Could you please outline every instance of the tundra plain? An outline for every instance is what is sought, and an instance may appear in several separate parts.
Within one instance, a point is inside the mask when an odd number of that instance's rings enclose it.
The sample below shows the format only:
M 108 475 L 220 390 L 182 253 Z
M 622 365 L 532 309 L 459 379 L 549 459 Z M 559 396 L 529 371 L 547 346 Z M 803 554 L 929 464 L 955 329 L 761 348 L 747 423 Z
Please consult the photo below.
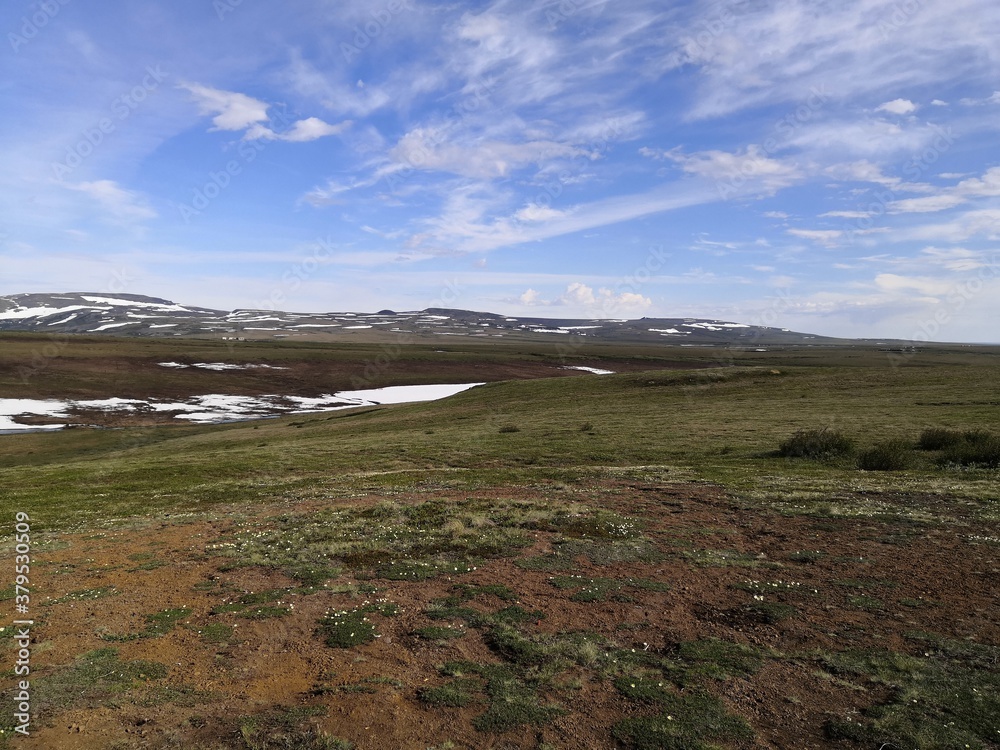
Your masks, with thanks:
M 68 336 L 47 356 L 42 334 L 0 335 L 0 395 L 6 398 L 183 398 L 210 393 L 314 397 L 355 387 L 484 382 L 447 399 L 210 425 L 179 424 L 160 415 L 94 411 L 76 416 L 91 427 L 0 436 L 0 504 L 10 529 L 19 510 L 31 518 L 31 735 L 16 738 L 10 703 L 0 716 L 3 744 L 32 749 L 513 748 L 576 750 L 595 748 L 991 748 L 1000 747 L 1000 490 L 991 434 L 1000 434 L 1000 349 L 974 346 L 928 346 L 916 351 L 881 351 L 878 345 L 775 347 L 760 351 L 601 342 L 565 348 L 524 341 L 426 343 L 249 341 Z M 14 683 L 13 585 L 4 590 L 4 676 Z M 164 368 L 162 362 L 270 365 L 249 369 Z M 798 439 L 837 437 L 826 448 L 795 450 Z M 12 585 L 14 546 L 9 533 L 4 549 Z M 602 376 L 568 366 L 614 371 Z

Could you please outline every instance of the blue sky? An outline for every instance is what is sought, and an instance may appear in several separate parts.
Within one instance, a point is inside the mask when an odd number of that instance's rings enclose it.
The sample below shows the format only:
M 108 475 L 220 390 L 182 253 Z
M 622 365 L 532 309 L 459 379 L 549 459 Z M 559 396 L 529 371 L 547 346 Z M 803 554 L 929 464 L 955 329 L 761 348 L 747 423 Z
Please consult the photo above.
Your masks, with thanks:
M 407 309 L 441 306 L 550 317 L 713 316 L 833 335 L 994 342 L 1000 303 L 1000 6 L 990 0 L 743 0 L 681 3 L 583 0 L 498 2 L 181 0 L 145 2 L 58 0 L 15 2 L 0 10 L 0 159 L 0 293 L 55 291 L 132 292 L 218 308 L 255 307 L 309 311 Z

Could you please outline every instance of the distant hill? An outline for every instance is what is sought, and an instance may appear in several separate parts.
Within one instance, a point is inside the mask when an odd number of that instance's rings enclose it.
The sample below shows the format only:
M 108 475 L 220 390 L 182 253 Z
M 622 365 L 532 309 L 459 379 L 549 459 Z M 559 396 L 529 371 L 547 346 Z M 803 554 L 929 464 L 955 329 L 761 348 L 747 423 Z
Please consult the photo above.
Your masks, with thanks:
M 675 345 L 719 345 L 752 347 L 774 345 L 831 345 L 849 343 L 845 340 L 722 320 L 694 318 L 642 318 L 637 320 L 567 319 L 505 316 L 493 313 L 437 308 L 404 312 L 385 310 L 375 313 L 341 312 L 308 313 L 242 309 L 227 311 L 178 304 L 166 299 L 130 294 L 79 293 L 0 295 L 0 331 L 25 331 L 64 334 L 103 334 L 121 336 L 197 336 L 238 338 L 301 337 L 323 340 L 344 339 L 362 334 L 413 338 L 457 337 L 481 339 L 504 338 L 556 341 L 561 338 L 601 342 L 659 342 Z

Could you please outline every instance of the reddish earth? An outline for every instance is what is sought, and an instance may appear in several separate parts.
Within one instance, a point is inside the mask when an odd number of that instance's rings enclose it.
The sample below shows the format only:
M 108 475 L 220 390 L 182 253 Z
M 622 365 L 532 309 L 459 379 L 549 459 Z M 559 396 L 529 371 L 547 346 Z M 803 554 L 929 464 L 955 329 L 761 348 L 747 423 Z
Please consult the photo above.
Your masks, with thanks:
M 124 660 L 147 659 L 167 664 L 170 673 L 160 683 L 187 692 L 186 700 L 141 701 L 134 692 L 99 706 L 38 715 L 30 739 L 17 738 L 16 747 L 30 749 L 246 747 L 238 737 L 239 719 L 278 706 L 325 706 L 327 714 L 307 720 L 363 750 L 424 749 L 450 740 L 459 748 L 537 748 L 542 741 L 563 750 L 617 747 L 609 729 L 622 718 L 656 713 L 625 699 L 591 672 L 570 672 L 558 679 L 581 678 L 579 686 L 552 695 L 567 712 L 547 725 L 497 734 L 478 732 L 470 723 L 484 708 L 432 708 L 418 700 L 418 689 L 444 682 L 436 666 L 453 659 L 497 662 L 477 631 L 443 645 L 419 640 L 410 631 L 433 623 L 424 613 L 430 600 L 448 595 L 452 581 L 400 582 L 376 580 L 378 594 L 401 606 L 399 617 L 379 619 L 380 640 L 348 650 L 328 648 L 314 630 L 319 617 L 330 608 L 357 606 L 363 600 L 327 591 L 292 598 L 294 615 L 257 622 L 210 610 L 245 593 L 296 585 L 282 574 L 255 567 L 222 572 L 226 559 L 207 553 L 207 545 L 236 531 L 241 514 L 265 515 L 319 509 L 320 503 L 275 504 L 266 508 L 226 507 L 208 517 L 158 519 L 129 528 L 58 535 L 51 551 L 39 550 L 34 597 L 56 599 L 76 590 L 113 586 L 121 593 L 101 599 L 35 607 L 34 677 L 42 679 L 90 650 L 116 646 Z M 998 535 L 998 524 L 920 526 L 890 520 L 783 517 L 767 509 L 747 509 L 715 486 L 608 481 L 567 488 L 511 488 L 490 491 L 493 497 L 576 501 L 647 519 L 647 533 L 667 556 L 663 562 L 599 568 L 581 558 L 578 573 L 586 576 L 641 577 L 670 584 L 669 593 L 637 591 L 633 602 L 578 603 L 548 583 L 549 573 L 524 571 L 505 558 L 455 580 L 470 584 L 503 583 L 518 593 L 520 606 L 545 613 L 528 631 L 554 633 L 588 628 L 626 647 L 667 653 L 680 642 L 715 637 L 781 652 L 752 676 L 711 683 L 732 711 L 752 724 L 758 739 L 735 747 L 775 748 L 854 747 L 824 739 L 822 728 L 827 718 L 855 715 L 885 696 L 876 689 L 862 690 L 819 676 L 811 653 L 872 647 L 914 653 L 921 648 L 902 634 L 913 629 L 994 644 L 1000 641 L 996 547 L 969 544 L 968 534 Z M 732 587 L 749 579 L 794 581 L 819 593 L 789 596 L 800 613 L 774 626 L 747 613 L 752 594 Z M 100 639 L 100 633 L 134 633 L 144 629 L 146 614 L 183 606 L 193 612 L 165 636 L 115 643 Z M 737 550 L 782 567 L 698 566 L 685 554 L 695 550 Z M 208 644 L 196 630 L 215 621 L 237 626 L 229 644 Z M 371 683 L 375 692 L 312 693 L 316 687 L 356 684 L 369 677 L 399 681 Z M 850 598 L 860 594 L 880 597 L 886 607 L 873 612 L 850 605 Z M 149 552 L 165 565 L 143 571 L 133 556 Z M 793 562 L 788 555 L 804 549 L 821 553 L 814 562 Z M 941 500 L 917 497 L 882 498 L 914 506 Z M 488 596 L 471 605 L 496 610 L 507 604 Z M 535 552 L 549 548 L 550 533 L 536 532 Z M 392 495 L 395 502 L 428 500 L 431 494 Z M 900 606 L 900 598 L 928 602 L 928 606 Z M 448 491 L 434 491 L 434 498 L 449 498 Z M 212 591 L 194 587 L 217 581 Z
M 0 362 L 0 382 L 4 382 L 4 397 L 70 400 L 102 399 L 106 398 L 175 400 L 208 394 L 243 396 L 275 395 L 313 397 L 343 391 L 415 384 L 491 382 L 556 377 L 595 377 L 587 372 L 565 368 L 551 357 L 543 361 L 515 360 L 476 362 L 433 359 L 434 352 L 427 359 L 407 360 L 404 366 L 374 357 L 370 362 L 319 360 L 254 359 L 252 363 L 270 363 L 274 368 L 216 371 L 199 368 L 165 368 L 155 360 L 126 357 L 78 357 L 46 361 L 45 366 L 22 383 L 16 362 Z M 73 424 L 91 426 L 111 427 L 177 424 L 176 412 L 157 412 L 152 410 L 120 411 L 75 408 L 67 411 Z M 573 358 L 572 365 L 627 372 L 655 369 L 697 369 L 710 364 L 676 361 L 642 362 L 626 359 L 594 360 Z M 25 415 L 16 420 L 24 425 L 64 424 L 67 419 Z M 176 356 L 171 359 L 184 364 L 207 361 L 204 357 Z M 229 363 L 234 358 L 221 358 Z

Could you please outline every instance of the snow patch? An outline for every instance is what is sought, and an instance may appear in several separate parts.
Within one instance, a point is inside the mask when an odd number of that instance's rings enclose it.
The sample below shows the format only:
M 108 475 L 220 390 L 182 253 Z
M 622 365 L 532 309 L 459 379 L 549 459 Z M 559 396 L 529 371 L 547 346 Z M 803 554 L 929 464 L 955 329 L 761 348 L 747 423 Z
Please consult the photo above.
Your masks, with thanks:
M 563 369 L 576 370 L 583 371 L 598 375 L 602 375 L 615 374 L 615 371 L 601 369 L 583 366 L 567 366 L 560 368 Z

